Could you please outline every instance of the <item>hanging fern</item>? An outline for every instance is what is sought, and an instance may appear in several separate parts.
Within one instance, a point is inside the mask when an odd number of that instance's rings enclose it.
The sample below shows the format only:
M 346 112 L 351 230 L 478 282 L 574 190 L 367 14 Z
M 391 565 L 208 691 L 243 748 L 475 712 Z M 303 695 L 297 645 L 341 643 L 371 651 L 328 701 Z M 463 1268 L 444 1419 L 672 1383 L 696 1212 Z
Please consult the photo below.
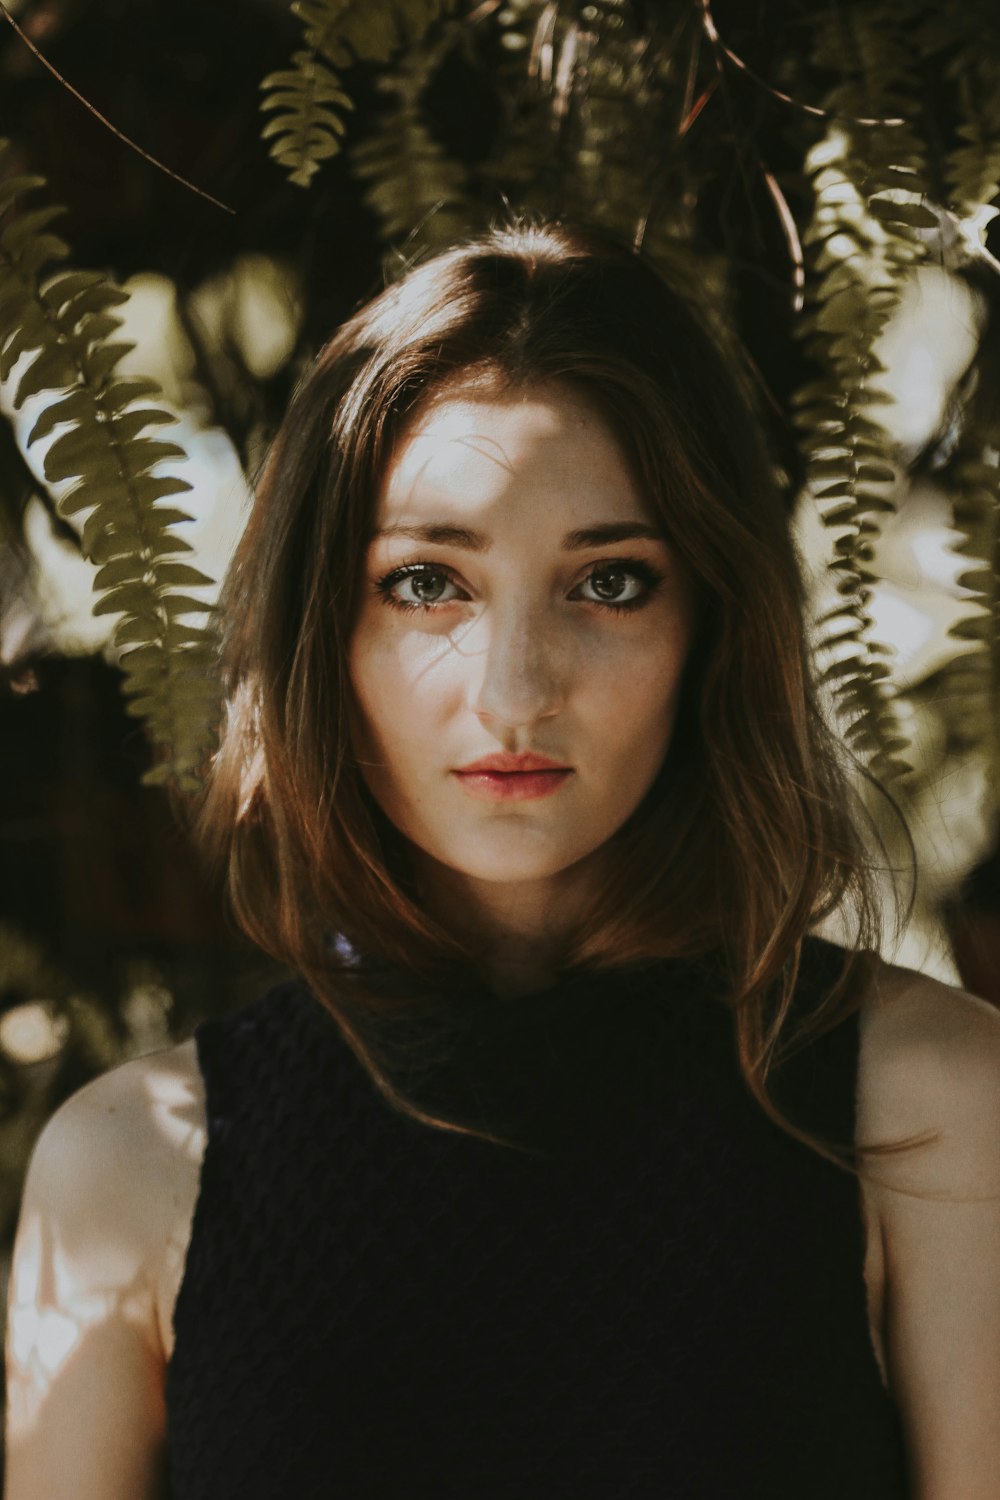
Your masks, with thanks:
M 292 56 L 290 68 L 269 74 L 260 85 L 267 93 L 260 108 L 280 111 L 262 129 L 262 139 L 276 137 L 269 153 L 288 172 L 290 182 L 307 188 L 323 160 L 338 153 L 347 124 L 331 106 L 337 105 L 346 110 L 354 109 L 353 103 L 340 86 L 338 77 L 320 62 L 313 50 L 299 50 Z
M 430 133 L 422 116 L 421 103 L 425 90 L 460 33 L 458 25 L 452 21 L 433 45 L 415 46 L 395 68 L 378 75 L 377 87 L 395 102 L 377 118 L 366 137 L 352 148 L 349 161 L 356 176 L 368 184 L 363 197 L 380 221 L 381 237 L 386 244 L 405 237 L 408 249 L 443 246 L 470 228 L 474 212 L 467 195 L 466 171 L 450 158 Z
M 972 563 L 955 581 L 972 591 L 971 604 L 974 610 L 949 627 L 949 636 L 967 644 L 941 672 L 947 684 L 938 683 L 942 699 L 960 707 L 949 726 L 953 754 L 986 753 L 994 800 L 1000 795 L 1000 724 L 997 701 L 998 668 L 1000 664 L 1000 590 L 997 571 L 1000 564 L 1000 420 L 998 416 L 996 391 L 981 378 L 968 405 L 959 441 L 941 478 L 947 483 L 954 527 L 961 535 L 952 550 Z M 996 358 L 989 361 L 994 381 L 998 373 Z
M 356 60 L 372 63 L 388 62 L 400 47 L 416 48 L 435 21 L 454 7 L 454 0 L 294 0 L 292 11 L 303 22 L 305 46 L 294 53 L 290 68 L 268 74 L 260 84 L 265 96 L 260 107 L 266 112 L 275 112 L 262 131 L 263 139 L 273 139 L 269 154 L 288 172 L 291 183 L 307 188 L 324 160 L 339 152 L 346 125 L 341 112 L 355 107 L 341 86 L 340 73 Z
M 485 186 L 498 204 L 503 194 L 525 210 L 558 211 L 560 184 L 559 161 L 551 146 L 550 101 L 539 75 L 538 58 L 540 47 L 550 44 L 559 9 L 553 0 L 507 0 L 496 16 L 502 52 L 496 67 L 496 78 L 504 112 L 504 123 L 493 155 L 481 164 L 480 172 Z
M 185 617 L 212 613 L 204 602 L 177 590 L 177 586 L 210 584 L 212 579 L 174 555 L 193 550 L 173 529 L 191 516 L 160 502 L 192 488 L 185 480 L 152 472 L 161 461 L 186 457 L 179 444 L 152 439 L 148 430 L 176 420 L 160 407 L 135 404 L 159 393 L 151 379 L 116 376 L 116 366 L 132 345 L 109 341 L 121 324 L 112 312 L 127 296 L 96 271 L 51 270 L 69 256 L 65 243 L 48 230 L 60 207 L 21 210 L 22 199 L 45 184 L 41 177 L 2 174 L 10 159 L 9 143 L 0 140 L 0 380 L 9 381 L 25 355 L 31 360 L 15 378 L 13 404 L 18 411 L 30 397 L 51 397 L 27 436 L 28 447 L 57 433 L 44 455 L 44 477 L 51 486 L 71 485 L 54 499 L 59 515 L 75 526 L 82 517 L 81 551 L 97 566 L 95 614 L 120 614 L 112 636 L 120 655 L 129 714 L 144 718 L 162 757 L 142 780 L 194 792 L 217 717 L 216 632 L 213 623 L 193 625 Z
M 498 194 L 516 192 L 518 203 L 544 213 L 555 209 L 603 224 L 642 249 L 721 331 L 729 298 L 728 258 L 701 235 L 694 210 L 696 177 L 682 126 L 692 64 L 697 64 L 699 25 L 696 13 L 682 11 L 669 26 L 643 30 L 635 6 L 624 0 L 596 0 L 585 7 L 553 0 L 509 0 L 498 14 L 507 61 L 502 71 L 510 111 L 500 150 L 482 172 Z
M 975 610 L 950 627 L 949 636 L 975 647 L 963 650 L 942 672 L 941 701 L 959 706 L 949 722 L 949 736 L 956 753 L 986 753 L 994 805 L 1000 798 L 1000 720 L 996 695 L 1000 665 L 1000 405 L 997 393 L 1000 365 L 996 351 L 995 315 L 988 328 L 955 450 L 935 477 L 946 483 L 952 506 L 952 523 L 961 538 L 952 550 L 972 563 L 955 581 L 972 591 L 971 604 Z M 966 7 L 946 18 L 932 11 L 917 34 L 922 50 L 955 86 L 960 103 L 959 144 L 948 153 L 944 165 L 945 200 L 958 225 L 959 260 L 967 264 L 984 247 L 989 226 L 1000 214 L 1000 97 L 996 85 L 1000 48 L 988 8 L 979 0 L 968 0 Z
M 547 81 L 550 103 L 550 129 L 563 143 L 565 201 L 568 210 L 592 217 L 629 240 L 634 238 L 650 194 L 652 176 L 662 157 L 657 142 L 669 150 L 669 138 L 662 129 L 663 104 L 656 54 L 643 44 L 630 6 L 623 0 L 600 0 L 587 7 L 583 25 L 572 10 L 554 28 L 552 62 Z
M 807 153 L 806 168 L 813 194 L 813 214 L 803 237 L 810 276 L 801 332 L 821 374 L 798 393 L 794 404 L 811 484 L 825 525 L 838 532 L 832 565 L 841 602 L 817 624 L 832 627 L 818 643 L 819 650 L 840 653 L 822 675 L 843 710 L 846 738 L 869 757 L 872 770 L 886 782 L 911 774 L 913 767 L 899 755 L 909 746 L 895 705 L 890 666 L 874 657 L 891 655 L 891 647 L 870 637 L 872 621 L 867 609 L 877 574 L 870 568 L 883 517 L 896 509 L 890 493 L 897 477 L 894 444 L 875 411 L 891 400 L 871 383 L 883 370 L 873 349 L 899 302 L 902 286 L 925 252 L 918 231 L 937 226 L 937 216 L 923 201 L 928 179 L 921 145 L 910 123 L 920 111 L 904 23 L 906 8 L 888 2 L 834 17 L 818 33 L 815 61 L 824 66 L 839 58 L 845 74 L 823 102 L 831 117 L 822 139 Z
M 936 71 L 955 88 L 960 117 L 955 132 L 961 142 L 948 153 L 944 171 L 945 200 L 949 209 L 965 224 L 978 245 L 984 244 L 988 226 L 1000 213 L 1000 93 L 997 88 L 1000 49 L 992 0 L 964 0 L 962 7 L 931 8 L 916 31 L 917 45 Z

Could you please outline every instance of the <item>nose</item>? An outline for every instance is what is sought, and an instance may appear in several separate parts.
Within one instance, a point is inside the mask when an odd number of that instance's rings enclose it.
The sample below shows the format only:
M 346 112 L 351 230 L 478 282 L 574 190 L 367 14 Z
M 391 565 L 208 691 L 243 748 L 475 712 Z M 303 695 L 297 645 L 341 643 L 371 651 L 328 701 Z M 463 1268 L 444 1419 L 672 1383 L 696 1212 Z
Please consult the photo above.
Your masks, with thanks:
M 474 655 L 480 669 L 473 691 L 473 708 L 478 717 L 494 731 L 532 726 L 538 720 L 557 714 L 563 706 L 565 672 L 560 647 L 539 612 L 530 611 L 515 602 L 513 607 L 480 620 L 480 628 L 486 633 L 481 652 Z

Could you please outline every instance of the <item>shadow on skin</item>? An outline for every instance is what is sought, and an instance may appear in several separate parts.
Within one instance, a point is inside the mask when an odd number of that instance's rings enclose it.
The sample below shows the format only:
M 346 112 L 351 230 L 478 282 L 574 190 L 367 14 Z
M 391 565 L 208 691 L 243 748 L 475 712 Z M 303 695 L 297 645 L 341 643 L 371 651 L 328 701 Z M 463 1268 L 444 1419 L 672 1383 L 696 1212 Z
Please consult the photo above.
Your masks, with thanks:
M 33 1500 L 40 1496 L 160 1495 L 166 1435 L 164 1381 L 172 1340 L 172 1310 L 183 1269 L 205 1140 L 204 1095 L 192 1040 L 164 1051 L 128 1061 L 84 1086 L 57 1110 L 39 1137 L 29 1166 L 12 1261 L 7 1318 L 6 1494 L 9 1500 Z M 115 1486 L 102 1492 L 99 1483 L 114 1473 Z

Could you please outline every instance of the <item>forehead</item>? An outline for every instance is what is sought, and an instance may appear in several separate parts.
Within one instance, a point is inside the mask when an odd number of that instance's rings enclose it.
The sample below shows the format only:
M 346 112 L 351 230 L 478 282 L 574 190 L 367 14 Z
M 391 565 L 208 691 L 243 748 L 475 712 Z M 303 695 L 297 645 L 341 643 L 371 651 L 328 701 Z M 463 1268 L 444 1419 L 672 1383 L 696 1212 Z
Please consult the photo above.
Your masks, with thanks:
M 596 505 L 613 517 L 645 511 L 626 455 L 607 418 L 594 402 L 564 383 L 546 382 L 501 395 L 475 387 L 454 387 L 440 392 L 423 405 L 402 431 L 388 462 L 378 498 L 376 524 L 381 526 L 417 505 L 447 503 L 469 509 L 486 509 L 513 493 L 545 496 L 549 506 L 562 500 L 578 509 Z

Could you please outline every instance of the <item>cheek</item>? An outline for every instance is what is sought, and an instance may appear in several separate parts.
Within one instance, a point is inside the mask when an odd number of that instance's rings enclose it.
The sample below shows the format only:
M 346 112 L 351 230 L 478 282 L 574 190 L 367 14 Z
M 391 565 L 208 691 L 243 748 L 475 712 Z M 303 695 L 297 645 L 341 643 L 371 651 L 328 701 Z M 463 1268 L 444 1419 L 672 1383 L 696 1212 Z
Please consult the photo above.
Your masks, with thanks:
M 427 736 L 449 710 L 455 674 L 441 671 L 441 644 L 421 633 L 395 630 L 377 620 L 361 623 L 348 650 L 348 666 L 352 689 L 367 741 L 394 752 L 394 757 L 418 755 L 421 744 L 428 745 Z
M 649 637 L 622 643 L 625 649 L 593 650 L 586 658 L 580 680 L 586 694 L 592 719 L 601 719 L 607 724 L 608 736 L 622 742 L 634 742 L 669 734 L 687 653 L 686 632 L 676 628 L 651 632 Z

